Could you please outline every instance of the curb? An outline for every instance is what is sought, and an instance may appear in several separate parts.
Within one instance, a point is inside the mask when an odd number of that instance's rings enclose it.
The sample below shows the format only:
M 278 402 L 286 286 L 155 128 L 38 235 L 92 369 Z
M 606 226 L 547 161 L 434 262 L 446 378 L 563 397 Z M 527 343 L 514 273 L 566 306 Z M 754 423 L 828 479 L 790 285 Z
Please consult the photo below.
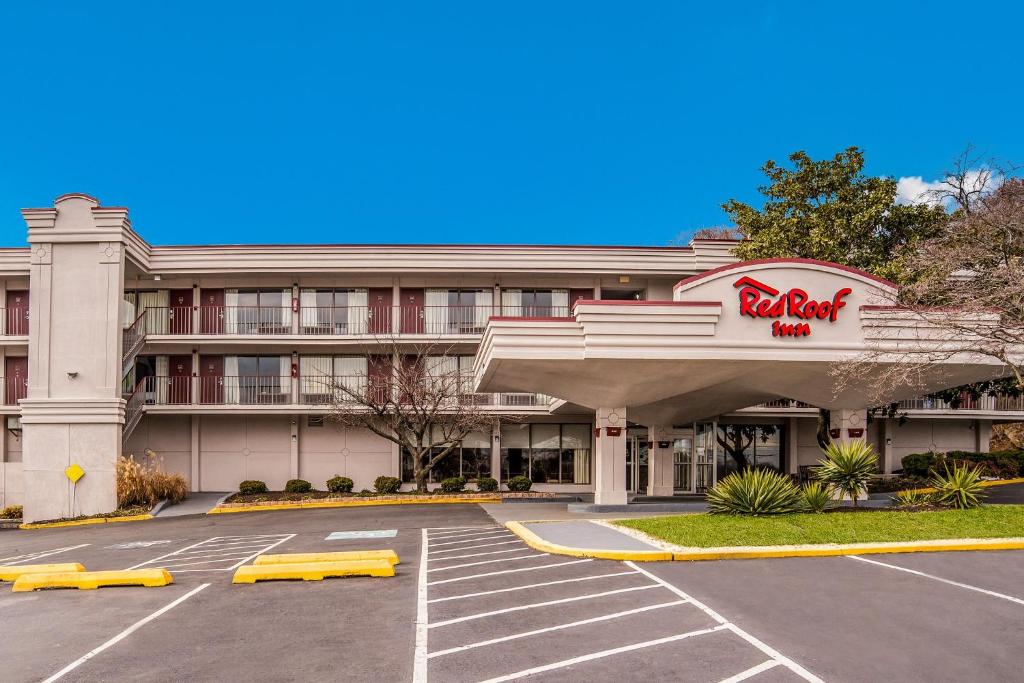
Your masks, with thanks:
M 983 488 L 996 487 L 1006 485 L 1020 484 L 1024 483 L 1024 476 L 1019 478 L 995 480 L 988 480 L 980 482 L 979 486 Z M 921 487 L 923 488 L 908 489 L 890 492 L 889 495 L 894 495 L 903 491 L 922 493 L 933 493 L 938 490 L 933 487 Z
M 32 523 L 22 524 L 17 528 L 28 530 L 35 529 L 65 527 L 99 524 L 143 521 L 153 519 L 152 514 L 143 514 L 130 516 L 105 518 L 91 518 L 87 519 L 58 522 Z
M 797 546 L 767 546 L 755 548 L 725 547 L 699 548 L 657 551 L 629 551 L 570 547 L 546 541 L 519 522 L 509 521 L 504 526 L 534 549 L 554 554 L 574 557 L 643 562 L 654 561 L 692 561 L 742 559 L 760 559 L 794 557 L 821 557 L 870 554 L 966 551 L 1024 550 L 1024 537 L 987 539 L 947 539 L 913 542 L 870 543 L 858 544 L 813 544 Z
M 297 502 L 278 504 L 255 504 L 242 507 L 214 507 L 205 514 L 224 514 L 281 510 L 312 509 L 401 505 L 461 504 L 496 503 L 502 502 L 500 498 L 477 498 L 473 499 L 455 498 L 445 498 L 426 500 L 382 500 L 322 502 Z
M 673 553 L 669 551 L 654 550 L 650 551 L 639 551 L 617 550 L 586 548 L 576 548 L 553 543 L 546 541 L 519 522 L 511 521 L 505 523 L 505 527 L 534 549 L 553 554 L 584 558 L 647 562 L 652 561 L 672 561 Z

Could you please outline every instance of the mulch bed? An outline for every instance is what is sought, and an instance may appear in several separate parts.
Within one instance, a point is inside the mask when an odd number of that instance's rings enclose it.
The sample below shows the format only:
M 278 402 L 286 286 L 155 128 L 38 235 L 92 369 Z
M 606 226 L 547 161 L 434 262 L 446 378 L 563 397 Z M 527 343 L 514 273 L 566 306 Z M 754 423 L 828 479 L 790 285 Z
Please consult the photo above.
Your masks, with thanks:
M 274 502 L 331 501 L 380 500 L 399 500 L 412 497 L 422 498 L 439 497 L 449 498 L 482 499 L 490 500 L 498 496 L 505 498 L 549 498 L 558 495 L 552 492 L 480 492 L 476 491 L 457 493 L 444 493 L 438 490 L 423 494 L 412 492 L 402 492 L 384 495 L 375 493 L 335 493 L 324 491 L 313 491 L 305 493 L 293 493 L 274 491 L 258 494 L 234 494 L 225 499 L 221 505 Z

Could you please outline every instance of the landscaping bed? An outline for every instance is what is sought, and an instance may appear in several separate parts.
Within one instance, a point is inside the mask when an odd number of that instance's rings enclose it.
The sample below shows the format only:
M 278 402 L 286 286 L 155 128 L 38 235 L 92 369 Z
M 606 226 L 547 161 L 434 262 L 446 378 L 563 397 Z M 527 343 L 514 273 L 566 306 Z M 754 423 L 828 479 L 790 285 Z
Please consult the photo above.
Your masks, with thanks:
M 639 531 L 661 540 L 684 547 L 758 546 L 921 541 L 947 539 L 1007 538 L 1024 536 L 1024 505 L 1002 505 L 965 510 L 909 511 L 876 510 L 868 514 L 856 514 L 845 511 L 826 514 L 791 514 L 771 516 L 742 516 L 702 514 L 659 517 L 617 521 L 618 525 Z
M 247 494 L 235 493 L 225 499 L 218 507 L 237 507 L 254 504 L 301 502 L 345 502 L 385 500 L 400 500 L 404 501 L 419 500 L 430 502 L 439 498 L 493 501 L 502 498 L 550 498 L 557 494 L 550 492 L 480 492 L 476 491 L 454 492 L 444 492 L 439 489 L 424 494 L 413 491 L 382 494 L 375 492 L 355 492 L 351 493 L 320 491 L 312 491 L 301 493 L 295 493 L 280 491 L 270 491 L 265 493 Z
M 46 526 L 55 526 L 81 524 L 97 522 L 104 522 L 108 520 L 125 520 L 129 518 L 149 518 L 149 509 L 144 507 L 129 507 L 119 509 L 109 512 L 63 518 L 58 518 L 46 520 L 40 520 L 27 524 L 22 525 L 22 528 L 36 528 Z

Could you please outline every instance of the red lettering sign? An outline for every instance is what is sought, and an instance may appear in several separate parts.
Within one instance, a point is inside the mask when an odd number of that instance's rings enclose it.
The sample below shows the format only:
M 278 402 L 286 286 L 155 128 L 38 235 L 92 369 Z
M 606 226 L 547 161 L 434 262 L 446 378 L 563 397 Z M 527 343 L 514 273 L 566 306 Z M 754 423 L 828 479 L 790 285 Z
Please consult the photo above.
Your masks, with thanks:
M 853 292 L 851 288 L 841 288 L 830 299 L 820 300 L 812 299 L 806 291 L 800 288 L 793 288 L 785 292 L 745 275 L 733 284 L 739 289 L 740 314 L 758 319 L 775 318 L 771 326 L 773 337 L 802 337 L 811 335 L 811 328 L 808 322 L 784 323 L 777 319 L 785 317 L 793 318 L 799 321 L 810 321 L 819 320 L 834 323 L 837 319 L 839 311 L 846 306 L 845 298 Z

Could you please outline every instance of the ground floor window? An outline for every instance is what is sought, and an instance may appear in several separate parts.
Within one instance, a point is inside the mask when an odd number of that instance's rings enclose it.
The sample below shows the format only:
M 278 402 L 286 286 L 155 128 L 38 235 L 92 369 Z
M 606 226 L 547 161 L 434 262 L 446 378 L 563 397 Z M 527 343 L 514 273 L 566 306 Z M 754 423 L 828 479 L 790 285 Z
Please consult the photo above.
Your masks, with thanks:
M 516 476 L 526 476 L 536 483 L 590 484 L 591 424 L 581 424 L 537 423 L 533 424 L 506 424 L 501 426 L 501 468 L 504 481 Z
M 717 475 L 719 480 L 731 473 L 750 467 L 769 468 L 779 472 L 783 470 L 782 452 L 785 436 L 785 428 L 780 424 L 723 424 L 719 423 L 716 436 L 718 451 L 718 470 Z
M 491 434 L 487 432 L 472 432 L 434 467 L 428 477 L 429 483 L 438 483 L 447 478 L 463 476 L 469 481 L 491 476 Z M 402 448 L 402 480 L 406 482 L 414 482 L 413 461 L 412 455 L 408 450 Z M 441 452 L 444 448 L 434 448 L 431 453 L 423 456 L 423 464 L 427 462 L 429 458 Z

